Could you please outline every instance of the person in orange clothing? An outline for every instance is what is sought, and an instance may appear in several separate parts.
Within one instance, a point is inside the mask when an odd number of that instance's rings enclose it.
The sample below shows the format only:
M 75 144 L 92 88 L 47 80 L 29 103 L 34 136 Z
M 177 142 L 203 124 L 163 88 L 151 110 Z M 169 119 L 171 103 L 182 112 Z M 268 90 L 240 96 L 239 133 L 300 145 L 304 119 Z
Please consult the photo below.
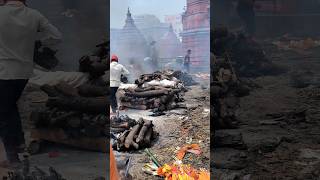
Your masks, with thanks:
M 110 145 L 110 180 L 120 180 L 120 178 L 117 166 L 116 160 L 112 149 Z

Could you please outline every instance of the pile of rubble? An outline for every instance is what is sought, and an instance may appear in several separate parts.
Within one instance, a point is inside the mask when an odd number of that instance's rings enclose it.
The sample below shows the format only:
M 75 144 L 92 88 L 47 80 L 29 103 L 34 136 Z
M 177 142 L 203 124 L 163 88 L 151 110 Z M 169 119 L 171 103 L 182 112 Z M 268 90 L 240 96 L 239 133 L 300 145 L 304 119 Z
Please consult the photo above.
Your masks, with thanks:
M 266 75 L 274 75 L 283 72 L 283 70 L 281 67 L 277 66 L 270 61 L 261 47 L 258 43 L 246 37 L 242 34 L 236 34 L 229 32 L 227 28 L 219 27 L 212 30 L 211 35 L 212 50 L 214 54 L 218 57 L 225 56 L 229 56 L 233 66 L 238 76 L 243 77 L 256 77 Z
M 119 118 L 115 117 L 110 118 L 112 122 L 111 125 L 111 131 L 113 139 L 112 145 L 114 149 L 118 151 L 127 150 L 133 149 L 138 150 L 138 149 L 150 147 L 152 142 L 158 135 L 154 129 L 154 125 L 153 125 L 152 121 L 144 119 L 141 118 L 137 121 L 128 117 L 129 116 L 120 116 Z
M 150 74 L 144 74 L 139 77 L 135 82 L 135 84 L 125 84 L 119 87 L 118 96 L 122 108 L 128 107 L 129 108 L 144 110 L 149 109 L 153 109 L 158 112 L 162 112 L 166 110 L 172 109 L 183 106 L 179 103 L 184 101 L 183 97 L 185 92 L 187 91 L 183 82 L 176 77 L 182 77 L 181 72 L 165 71 L 163 72 L 157 72 Z

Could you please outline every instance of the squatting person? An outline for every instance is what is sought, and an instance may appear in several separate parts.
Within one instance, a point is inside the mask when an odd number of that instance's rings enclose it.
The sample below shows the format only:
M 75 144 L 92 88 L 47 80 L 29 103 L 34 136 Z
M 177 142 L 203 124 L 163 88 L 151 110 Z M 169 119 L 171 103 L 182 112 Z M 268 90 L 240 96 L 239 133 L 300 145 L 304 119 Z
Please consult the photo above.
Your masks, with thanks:
M 24 143 L 24 135 L 17 106 L 17 102 L 21 95 L 29 79 L 33 73 L 33 58 L 35 41 L 39 31 L 44 34 L 42 41 L 44 43 L 55 44 L 61 40 L 61 34 L 56 27 L 50 24 L 48 20 L 41 14 L 37 11 L 26 6 L 25 0 L 4 0 L 4 5 L 0 6 L 0 136 L 5 148 L 8 162 L 1 162 L 0 166 L 9 168 L 20 163 L 18 156 L 19 150 L 19 146 Z

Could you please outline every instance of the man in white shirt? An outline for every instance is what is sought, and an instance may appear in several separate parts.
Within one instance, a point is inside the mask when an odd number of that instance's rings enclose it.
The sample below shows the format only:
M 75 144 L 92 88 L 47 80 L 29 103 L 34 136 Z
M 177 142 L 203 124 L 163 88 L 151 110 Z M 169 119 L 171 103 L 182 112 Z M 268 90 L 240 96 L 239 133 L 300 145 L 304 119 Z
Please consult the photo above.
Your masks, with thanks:
M 24 143 L 24 136 L 17 106 L 17 102 L 20 97 L 22 92 L 33 73 L 33 65 L 34 45 L 40 31 L 44 37 L 42 41 L 44 45 L 57 44 L 61 39 L 61 33 L 54 26 L 49 23 L 47 19 L 36 10 L 26 7 L 25 0 L 4 0 L 5 4 L 0 7 L 0 137 L 4 144 L 6 150 L 8 162 L 11 164 L 19 163 L 18 154 L 18 146 Z
M 122 65 L 118 63 L 118 58 L 116 55 L 112 55 L 111 59 L 110 70 L 110 79 L 111 97 L 111 104 L 112 112 L 115 113 L 116 113 L 117 107 L 118 106 L 117 101 L 116 94 L 118 89 L 121 84 L 121 75 L 128 75 L 129 73 L 129 71 Z

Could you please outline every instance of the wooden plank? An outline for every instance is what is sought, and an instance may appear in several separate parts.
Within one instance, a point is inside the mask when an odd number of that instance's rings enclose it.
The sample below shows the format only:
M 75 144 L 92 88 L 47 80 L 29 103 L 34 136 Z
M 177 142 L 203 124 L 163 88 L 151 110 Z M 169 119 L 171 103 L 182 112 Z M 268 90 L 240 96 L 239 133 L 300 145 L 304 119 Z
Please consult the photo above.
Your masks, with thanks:
M 34 140 L 43 140 L 47 141 L 66 145 L 86 150 L 89 150 L 103 152 L 107 152 L 107 138 L 102 138 L 104 137 L 98 138 L 91 138 L 87 137 L 75 138 L 69 138 L 62 129 L 36 129 L 31 131 L 31 139 Z

